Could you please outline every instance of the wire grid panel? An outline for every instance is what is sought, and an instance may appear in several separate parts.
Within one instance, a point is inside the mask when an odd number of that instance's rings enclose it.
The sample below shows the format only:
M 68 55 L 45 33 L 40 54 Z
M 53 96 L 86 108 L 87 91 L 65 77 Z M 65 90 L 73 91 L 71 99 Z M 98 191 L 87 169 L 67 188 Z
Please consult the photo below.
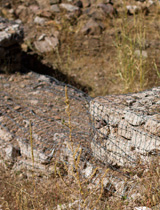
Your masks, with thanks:
M 28 157 L 30 156 L 30 135 L 29 122 L 32 122 L 32 132 L 35 161 L 42 162 L 48 161 L 48 159 L 51 155 L 63 142 L 69 135 L 69 130 L 67 126 L 68 121 L 68 117 L 65 111 L 66 107 L 65 100 L 65 84 L 59 82 L 55 79 L 50 77 L 36 74 L 32 72 L 26 75 L 10 76 L 12 77 L 3 76 L 3 81 L 1 78 L 1 83 L 0 106 L 1 106 L 0 113 L 1 116 L 0 121 L 1 131 L 3 130 L 4 135 L 1 135 L 1 144 L 4 148 L 10 143 L 14 144 L 18 143 L 21 149 L 21 154 Z M 79 91 L 68 85 L 68 96 L 70 100 L 70 108 L 72 119 L 72 137 L 74 141 L 87 143 L 85 141 L 90 138 L 88 105 L 90 98 L 80 91 Z
M 154 88 L 151 90 L 134 94 L 122 95 L 118 95 L 102 97 L 98 97 L 94 99 L 90 102 L 90 112 L 92 116 L 93 127 L 94 131 L 94 135 L 93 140 L 91 145 L 94 155 L 103 162 L 109 163 L 114 165 L 117 164 L 120 166 L 133 166 L 140 162 L 144 164 L 146 161 L 150 160 L 153 155 L 156 156 L 160 155 L 160 88 Z
M 42 171 L 53 171 L 53 160 L 65 161 L 65 153 L 67 157 L 70 151 L 65 148 L 69 139 L 69 130 L 68 126 L 69 120 L 66 110 L 65 84 L 56 80 L 55 78 L 30 72 L 30 73 L 22 75 L 17 74 L 12 76 L 0 75 L 0 155 L 3 157 L 10 156 L 14 156 L 16 152 L 21 155 L 12 167 L 18 169 L 23 168 L 32 169 L 30 134 L 30 121 L 32 126 L 33 149 L 34 157 L 34 169 Z M 154 119 L 156 113 L 150 113 L 151 118 L 146 118 L 145 111 L 136 108 L 131 110 L 129 105 L 123 105 L 121 98 L 126 97 L 127 103 L 134 104 L 129 95 L 100 97 L 93 99 L 84 93 L 69 85 L 67 85 L 70 107 L 72 130 L 72 137 L 75 147 L 79 145 L 82 150 L 81 161 L 82 164 L 89 162 L 95 167 L 100 165 L 102 169 L 99 172 L 101 176 L 107 167 L 111 169 L 106 178 L 108 183 L 105 188 L 112 193 L 122 196 L 133 187 L 125 186 L 127 177 L 121 170 L 114 167 L 115 163 L 121 166 L 137 164 L 137 156 L 142 154 L 144 158 L 148 154 L 157 154 L 159 146 L 159 137 L 156 133 L 152 134 L 146 130 L 151 128 L 147 125 L 146 120 L 152 120 L 159 124 L 158 118 Z M 153 104 L 158 104 L 159 92 L 153 91 L 155 100 Z M 120 191 L 114 187 L 120 184 L 123 186 Z M 15 149 L 20 147 L 20 151 Z M 83 171 L 88 170 L 86 167 Z M 144 129 L 145 124 L 147 129 Z

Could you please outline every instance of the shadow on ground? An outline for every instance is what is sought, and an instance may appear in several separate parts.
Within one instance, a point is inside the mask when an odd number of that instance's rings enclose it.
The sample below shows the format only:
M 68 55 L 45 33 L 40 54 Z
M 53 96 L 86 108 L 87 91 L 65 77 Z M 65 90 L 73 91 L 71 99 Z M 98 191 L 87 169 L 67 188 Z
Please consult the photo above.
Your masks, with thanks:
M 55 77 L 58 80 L 67 84 L 69 84 L 87 93 L 93 89 L 89 86 L 85 86 L 81 84 L 76 81 L 75 82 L 75 78 L 71 77 L 70 76 L 63 73 L 58 69 L 54 69 L 51 65 L 42 63 L 42 59 L 39 55 L 35 54 L 30 54 L 23 52 L 22 55 L 22 65 L 23 63 L 22 73 L 26 73 L 30 70 L 31 70 L 38 73 L 47 75 Z

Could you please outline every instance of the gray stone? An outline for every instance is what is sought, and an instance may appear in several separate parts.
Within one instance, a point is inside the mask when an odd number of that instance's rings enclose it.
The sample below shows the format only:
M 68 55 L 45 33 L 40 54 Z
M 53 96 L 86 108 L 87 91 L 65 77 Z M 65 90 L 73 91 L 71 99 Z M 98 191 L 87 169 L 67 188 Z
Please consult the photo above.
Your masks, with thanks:
M 22 26 L 15 22 L 10 22 L 6 19 L 0 17 L 0 22 L 1 26 L 0 31 L 0 47 L 9 47 L 13 45 L 21 43 L 23 40 L 23 30 Z
M 113 16 L 116 12 L 116 11 L 111 4 L 107 4 L 101 3 L 102 4 L 98 4 L 97 7 L 102 9 L 102 10 L 106 16 Z
M 39 82 L 43 81 L 48 82 L 50 82 L 50 78 L 44 75 L 40 75 L 38 79 Z
M 155 135 L 160 136 L 160 122 L 159 122 L 152 118 L 153 119 L 148 119 L 145 124 L 144 128 L 151 133 Z
M 42 53 L 47 52 L 49 52 L 53 50 L 58 46 L 59 42 L 59 40 L 55 37 L 45 37 L 45 39 L 41 41 L 36 41 L 35 40 L 34 45 L 36 49 L 37 50 Z
M 121 120 L 118 126 L 118 135 L 119 135 L 125 138 L 130 140 L 132 137 L 132 129 L 131 125 L 128 124 L 125 120 Z
M 38 38 L 38 42 L 39 41 L 45 40 L 44 39 L 46 36 L 46 34 L 44 34 L 40 35 L 40 37 Z
M 50 4 L 52 5 L 61 3 L 61 0 L 50 0 Z
M 127 188 L 127 183 L 124 181 L 111 181 L 114 183 L 112 183 L 115 187 L 116 193 L 122 195 L 123 195 Z
M 93 20 L 94 19 L 96 21 L 101 21 L 105 19 L 106 17 L 106 16 L 103 11 L 102 9 L 92 8 L 90 8 L 92 9 L 88 11 L 87 14 L 90 18 L 91 16 Z
M 134 207 L 134 210 L 151 210 L 153 209 L 143 206 L 139 207 Z
M 23 5 L 19 5 L 16 10 L 15 12 L 18 17 L 19 18 L 25 22 L 29 19 L 25 17 L 29 16 L 29 8 Z
M 94 167 L 93 169 L 93 166 L 89 163 L 87 163 L 87 167 L 84 169 L 82 173 L 84 173 L 85 177 L 88 178 L 92 175 Z
M 138 50 L 134 50 L 136 51 L 134 52 L 136 56 L 140 57 L 141 55 L 143 58 L 147 58 L 148 56 L 147 51 L 143 50 L 142 51 Z
M 124 117 L 125 117 L 125 120 L 132 125 L 136 126 L 141 125 L 145 122 L 145 118 L 144 120 L 143 116 L 139 116 L 133 113 L 127 112 Z
M 34 160 L 38 163 L 42 164 L 46 164 L 50 163 L 50 162 L 53 157 L 55 149 L 53 148 L 51 152 L 50 153 L 46 155 L 46 154 L 39 150 L 37 150 L 33 148 Z M 17 139 L 20 149 L 21 153 L 22 156 L 26 156 L 27 158 L 32 159 L 31 146 L 29 141 L 25 139 Z M 35 137 L 35 135 L 33 135 L 33 138 L 37 139 L 36 140 L 41 137 Z
M 21 155 L 20 150 L 18 147 L 14 147 L 13 145 L 8 145 L 6 149 L 5 150 L 6 154 L 6 158 L 11 160 L 14 161 L 17 157 Z
M 79 208 L 80 204 L 80 202 L 81 201 L 77 200 L 71 203 L 59 205 L 58 204 L 56 209 L 59 210 L 64 210 L 71 209 L 75 209 Z M 86 210 L 88 210 L 87 208 Z
M 38 16 L 36 16 L 34 20 L 34 23 L 41 24 L 39 25 L 44 25 L 44 24 L 46 21 L 46 19 Z
M 128 14 L 133 15 L 133 14 L 137 14 L 141 9 L 141 8 L 135 5 L 127 5 L 126 8 L 127 8 Z
M 89 34 L 92 35 L 98 35 L 102 34 L 103 31 L 105 27 L 104 26 L 101 22 L 99 23 L 94 20 L 91 18 L 81 30 L 81 34 L 82 33 L 85 35 Z
M 39 101 L 37 100 L 30 100 L 30 104 L 33 105 L 38 105 Z
M 52 12 L 59 13 L 60 11 L 60 9 L 58 5 L 56 3 L 54 6 L 53 4 L 50 8 Z
M 64 3 L 60 4 L 60 7 L 68 11 L 69 12 L 73 12 L 77 10 L 78 10 L 80 9 L 76 6 L 74 6 L 70 4 L 69 4 Z
M 0 128 L 0 138 L 6 142 L 9 141 L 11 141 L 13 137 L 12 137 L 11 133 L 1 127 Z
M 49 0 L 36 0 L 39 5 L 41 9 L 48 8 L 50 4 Z
M 134 201 L 139 200 L 137 199 L 141 198 L 142 195 L 139 193 L 135 193 L 131 195 L 131 199 Z

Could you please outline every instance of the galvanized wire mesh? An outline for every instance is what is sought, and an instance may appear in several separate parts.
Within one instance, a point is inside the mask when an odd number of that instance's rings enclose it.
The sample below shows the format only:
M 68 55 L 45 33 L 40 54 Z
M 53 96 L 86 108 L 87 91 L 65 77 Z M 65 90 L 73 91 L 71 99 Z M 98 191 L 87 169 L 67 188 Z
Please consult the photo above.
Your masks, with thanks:
M 151 159 L 151 156 L 156 156 L 160 155 L 160 112 L 159 114 L 160 106 L 160 88 L 154 88 L 150 91 L 145 91 L 141 93 L 133 94 L 112 96 L 102 97 L 97 98 L 91 101 L 90 106 L 90 112 L 93 118 L 95 134 L 93 139 L 92 148 L 95 154 L 98 158 L 104 162 L 108 162 L 114 165 L 115 164 L 122 166 L 131 166 L 136 165 L 140 162 L 144 164 Z
M 124 182 L 128 176 L 118 167 L 136 167 L 138 163 L 145 164 L 153 155 L 157 156 L 160 155 L 160 139 L 159 130 L 160 120 L 159 116 L 160 96 L 160 88 L 156 88 L 151 91 L 140 93 L 139 99 L 137 95 L 128 95 L 101 97 L 93 99 L 81 91 L 67 84 L 68 95 L 70 102 L 70 107 L 72 131 L 72 140 L 75 145 L 79 145 L 82 149 L 81 162 L 87 161 L 91 163 L 95 166 L 99 165 L 103 168 L 109 167 L 112 172 L 107 173 L 107 177 L 112 181 L 106 186 L 109 191 L 116 192 L 111 183 Z M 20 147 L 21 159 L 12 167 L 19 167 L 21 166 L 32 167 L 31 155 L 30 134 L 29 124 L 32 124 L 33 149 L 35 161 L 34 168 L 42 170 L 49 170 L 50 163 L 54 160 L 61 160 L 65 161 L 65 157 L 60 154 L 66 149 L 66 144 L 69 140 L 69 130 L 68 125 L 69 121 L 66 109 L 65 84 L 56 80 L 55 78 L 30 72 L 30 73 L 22 75 L 17 74 L 12 76 L 1 75 L 0 80 L 0 138 L 1 156 L 5 156 L 6 148 L 10 145 Z M 123 189 L 116 193 L 122 196 L 129 191 L 129 187 L 124 185 Z

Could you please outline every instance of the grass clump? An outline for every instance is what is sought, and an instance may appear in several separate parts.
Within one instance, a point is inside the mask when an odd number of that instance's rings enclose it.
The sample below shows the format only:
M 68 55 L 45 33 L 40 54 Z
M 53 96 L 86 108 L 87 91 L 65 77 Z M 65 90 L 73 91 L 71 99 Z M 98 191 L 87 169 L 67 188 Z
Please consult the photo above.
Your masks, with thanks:
M 149 63 L 147 53 L 145 44 L 146 40 L 146 28 L 143 24 L 144 15 L 143 17 L 142 13 L 140 17 L 138 17 L 134 15 L 134 25 L 130 24 L 130 21 L 128 21 L 128 18 L 124 17 L 122 23 L 120 31 L 117 35 L 115 44 L 117 51 L 117 58 L 118 64 L 117 68 L 118 72 L 118 76 L 120 77 L 123 84 L 124 93 L 125 92 L 130 92 L 142 90 L 148 85 L 148 76 L 147 78 Z

